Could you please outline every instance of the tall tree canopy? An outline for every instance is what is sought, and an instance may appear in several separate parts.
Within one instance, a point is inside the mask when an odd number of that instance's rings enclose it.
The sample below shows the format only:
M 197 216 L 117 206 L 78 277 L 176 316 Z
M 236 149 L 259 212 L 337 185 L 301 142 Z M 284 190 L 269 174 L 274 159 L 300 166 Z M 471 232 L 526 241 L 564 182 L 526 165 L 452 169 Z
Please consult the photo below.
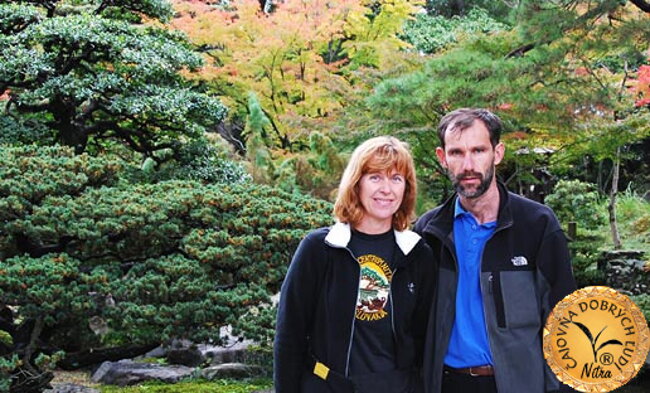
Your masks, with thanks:
M 269 147 L 292 151 L 306 147 L 307 136 L 311 130 L 328 131 L 355 92 L 358 84 L 362 85 L 368 68 L 390 68 L 395 61 L 395 52 L 408 45 L 398 38 L 405 20 L 416 12 L 417 0 L 386 0 L 377 2 L 353 0 L 319 1 L 291 0 L 275 4 L 272 12 L 265 13 L 257 0 L 236 0 L 223 7 L 216 7 L 200 2 L 177 1 L 178 16 L 172 24 L 184 32 L 209 55 L 210 62 L 199 76 L 233 109 L 231 120 L 239 123 L 239 131 L 232 134 L 233 143 L 243 148 L 247 135 L 241 135 L 246 117 L 250 92 L 255 93 L 269 123 L 264 127 Z
M 479 106 L 491 108 L 500 114 L 506 122 L 510 159 L 520 148 L 545 147 L 555 152 L 550 161 L 558 168 L 578 162 L 587 154 L 597 160 L 615 159 L 618 148 L 648 137 L 648 111 L 635 106 L 635 96 L 631 81 L 647 60 L 650 37 L 649 13 L 634 4 L 615 1 L 522 2 L 513 17 L 517 18 L 516 28 L 510 31 L 472 35 L 448 49 L 433 56 L 422 70 L 380 84 L 368 102 L 378 125 L 384 129 L 410 130 L 417 144 L 425 146 L 417 157 L 422 167 L 441 172 L 430 152 L 436 142 L 434 128 L 441 116 L 450 110 L 465 106 Z

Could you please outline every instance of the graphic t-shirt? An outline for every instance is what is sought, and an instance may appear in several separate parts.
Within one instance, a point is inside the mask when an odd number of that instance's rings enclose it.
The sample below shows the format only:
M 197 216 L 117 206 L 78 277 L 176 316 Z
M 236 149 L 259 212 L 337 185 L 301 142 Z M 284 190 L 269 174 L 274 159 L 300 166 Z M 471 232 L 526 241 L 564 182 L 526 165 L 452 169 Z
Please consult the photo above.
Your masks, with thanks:
M 394 232 L 392 230 L 386 233 L 377 235 L 370 235 L 354 231 L 349 246 L 360 265 L 360 275 L 359 290 L 355 313 L 354 330 L 350 358 L 349 375 L 353 376 L 392 370 L 396 368 L 394 360 L 395 348 L 392 327 L 392 307 L 390 301 L 390 286 L 393 274 L 392 265 L 395 248 Z

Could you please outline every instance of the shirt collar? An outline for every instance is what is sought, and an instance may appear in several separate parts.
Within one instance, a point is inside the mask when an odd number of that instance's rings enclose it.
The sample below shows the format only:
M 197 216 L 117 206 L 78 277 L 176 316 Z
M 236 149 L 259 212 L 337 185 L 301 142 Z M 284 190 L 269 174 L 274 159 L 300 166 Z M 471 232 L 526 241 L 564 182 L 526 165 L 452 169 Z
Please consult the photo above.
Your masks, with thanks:
M 456 218 L 460 215 L 462 215 L 468 213 L 468 211 L 464 208 L 460 202 L 460 198 L 458 196 L 455 201 L 454 214 L 454 218 Z
M 455 202 L 454 213 L 454 218 L 457 218 L 462 215 L 469 215 L 477 222 L 478 222 L 474 216 L 468 211 L 464 208 L 460 202 L 460 198 L 458 197 Z M 487 223 L 479 224 L 482 226 L 489 229 L 495 227 L 496 227 L 496 221 L 492 221 Z
M 351 227 L 346 223 L 337 222 L 331 228 L 325 239 L 325 242 L 336 247 L 346 247 L 350 241 L 352 232 Z M 404 255 L 408 255 L 418 243 L 421 237 L 416 233 L 409 230 L 400 231 L 394 230 L 395 240 Z

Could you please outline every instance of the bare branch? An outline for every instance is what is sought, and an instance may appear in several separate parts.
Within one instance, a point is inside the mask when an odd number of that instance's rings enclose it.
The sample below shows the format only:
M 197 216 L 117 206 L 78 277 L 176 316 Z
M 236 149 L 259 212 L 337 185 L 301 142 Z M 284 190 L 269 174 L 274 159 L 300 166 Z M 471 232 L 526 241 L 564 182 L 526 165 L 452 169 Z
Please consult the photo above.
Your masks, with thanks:
M 523 56 L 524 54 L 533 49 L 538 45 L 534 43 L 530 43 L 515 49 L 510 52 L 505 56 L 506 58 L 519 57 Z

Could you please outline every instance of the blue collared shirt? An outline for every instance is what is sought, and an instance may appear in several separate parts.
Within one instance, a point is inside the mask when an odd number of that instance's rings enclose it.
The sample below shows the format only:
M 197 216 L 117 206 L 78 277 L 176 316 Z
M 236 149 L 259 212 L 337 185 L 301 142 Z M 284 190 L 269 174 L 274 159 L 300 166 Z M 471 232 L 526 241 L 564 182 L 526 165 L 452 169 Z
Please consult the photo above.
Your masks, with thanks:
M 463 208 L 460 202 L 460 198 L 456 198 L 455 215 L 453 227 L 458 266 L 458 282 L 456 300 L 456 313 L 448 348 L 444 363 L 450 367 L 461 368 L 494 364 L 489 345 L 483 307 L 482 296 L 480 288 L 481 258 L 485 244 L 495 231 L 496 222 L 479 224 L 472 214 Z

